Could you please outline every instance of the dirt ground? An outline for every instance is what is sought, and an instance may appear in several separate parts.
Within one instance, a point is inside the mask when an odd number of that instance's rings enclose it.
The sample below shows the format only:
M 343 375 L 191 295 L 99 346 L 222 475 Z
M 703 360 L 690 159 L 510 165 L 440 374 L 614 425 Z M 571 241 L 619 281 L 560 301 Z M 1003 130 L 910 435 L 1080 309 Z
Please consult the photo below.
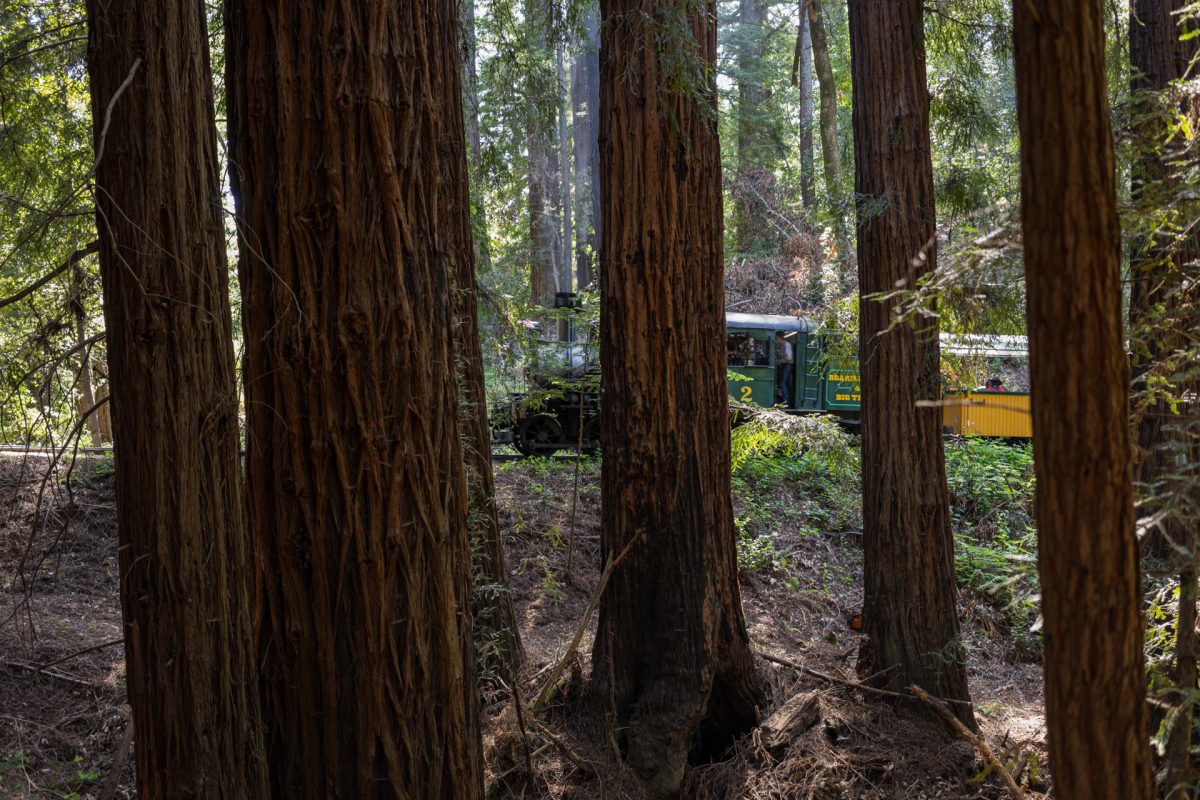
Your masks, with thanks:
M 52 468 L 43 458 L 0 458 L 0 799 L 111 800 L 134 797 L 124 677 L 116 562 L 115 505 L 110 461 L 90 460 Z M 1009 797 L 969 744 L 958 741 L 927 716 L 857 688 L 854 668 L 860 637 L 849 622 L 861 603 L 861 562 L 857 532 L 851 529 L 780 536 L 790 567 L 741 574 L 745 614 L 755 650 L 774 659 L 759 662 L 770 699 L 762 710 L 764 718 L 797 693 L 814 693 L 819 717 L 811 729 L 773 748 L 760 733 L 746 736 L 719 760 L 690 768 L 682 795 L 687 798 L 800 798 L 804 800 L 938 800 Z M 582 466 L 577 498 L 572 463 L 531 460 L 497 465 L 498 503 L 526 657 L 518 682 L 525 701 L 518 716 L 511 692 L 499 684 L 484 688 L 484 740 L 489 798 L 637 798 L 640 792 L 606 747 L 585 698 L 593 618 L 579 649 L 565 664 L 561 686 L 537 715 L 527 709 L 567 650 L 599 579 L 599 465 L 593 461 Z M 1033 800 L 1048 790 L 1039 668 L 1007 640 L 990 609 L 966 599 L 962 607 L 973 697 L 983 735 Z
M 95 460 L 53 467 L 46 458 L 0 457 L 0 798 L 72 798 L 124 796 L 119 787 L 131 784 L 131 762 L 112 767 L 124 740 L 129 717 L 125 701 L 112 473 L 110 462 Z

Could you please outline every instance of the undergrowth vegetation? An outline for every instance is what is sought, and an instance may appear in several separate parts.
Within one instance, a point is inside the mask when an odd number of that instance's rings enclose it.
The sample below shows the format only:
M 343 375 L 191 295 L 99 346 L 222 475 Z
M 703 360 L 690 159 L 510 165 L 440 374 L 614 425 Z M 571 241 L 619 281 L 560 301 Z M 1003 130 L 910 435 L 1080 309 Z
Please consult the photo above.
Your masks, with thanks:
M 762 411 L 753 419 L 734 429 L 732 438 L 733 493 L 737 505 L 735 521 L 740 568 L 752 571 L 768 568 L 784 573 L 785 580 L 790 580 L 789 556 L 802 538 L 851 530 L 860 526 L 858 449 L 854 440 L 832 417 L 809 415 L 794 416 L 774 411 Z
M 861 491 L 858 440 L 830 416 L 791 416 L 767 410 L 734 430 L 732 437 L 733 492 L 736 503 L 739 565 L 746 572 L 772 572 L 787 585 L 798 588 L 793 568 L 807 541 L 817 537 L 844 539 L 861 531 Z M 1026 658 L 1036 658 L 1040 650 L 1037 621 L 1036 534 L 1033 517 L 1033 463 L 1030 445 L 973 438 L 948 441 L 946 448 L 946 466 L 956 547 L 956 577 L 960 591 L 971 605 L 990 607 L 993 622 L 1011 637 L 1016 651 Z M 854 577 L 830 576 L 845 581 Z
M 731 437 L 732 482 L 739 567 L 744 576 L 805 594 L 851 594 L 861 579 L 861 482 L 858 438 L 831 416 L 787 414 L 776 410 L 758 410 L 754 418 L 734 428 Z M 1020 660 L 1034 662 L 1040 657 L 1040 647 L 1032 450 L 1029 444 L 974 438 L 947 440 L 945 452 L 955 546 L 955 573 L 964 611 L 980 620 L 983 629 L 1003 638 L 1003 649 Z M 496 465 L 498 474 L 518 473 L 519 496 L 504 511 L 513 534 L 537 536 L 553 552 L 571 549 L 575 460 L 530 458 Z M 588 456 L 579 461 L 580 525 L 597 526 L 601 458 Z M 518 574 L 538 576 L 547 602 L 557 603 L 562 595 L 555 570 L 546 559 L 530 557 L 510 565 Z M 1156 612 L 1165 620 L 1173 619 L 1172 597 L 1165 597 Z
M 959 589 L 992 606 L 1000 614 L 1019 651 L 1027 658 L 1035 658 L 1041 653 L 1038 633 L 1038 589 L 1036 563 L 1036 533 L 1033 514 L 1034 486 L 1032 449 L 1028 443 L 1015 444 L 986 439 L 968 438 L 949 442 L 946 448 L 947 481 L 950 491 L 956 555 L 955 571 Z

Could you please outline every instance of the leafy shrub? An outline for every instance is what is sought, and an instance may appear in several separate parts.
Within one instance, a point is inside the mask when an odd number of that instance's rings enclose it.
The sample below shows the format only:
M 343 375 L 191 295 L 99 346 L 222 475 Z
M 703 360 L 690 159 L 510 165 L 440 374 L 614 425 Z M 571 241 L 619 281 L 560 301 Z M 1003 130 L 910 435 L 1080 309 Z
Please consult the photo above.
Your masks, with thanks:
M 956 529 L 965 529 L 981 540 L 996 538 L 1014 540 L 1032 536 L 1034 477 L 1031 445 L 1025 444 L 1009 444 L 989 439 L 968 438 L 949 442 L 946 449 L 947 480 L 951 496 L 951 511 Z
M 731 438 L 733 472 L 738 473 L 754 459 L 797 458 L 808 472 L 817 467 L 836 477 L 852 480 L 858 476 L 858 451 L 852 436 L 842 429 L 834 417 L 814 414 L 793 415 L 773 410 L 761 410 L 750 420 L 733 430 Z
M 1033 516 L 1034 485 L 1032 451 L 1029 444 L 1009 444 L 993 440 L 969 438 L 950 442 L 946 448 L 946 465 L 956 549 L 955 568 L 959 588 L 973 593 L 1001 612 L 1018 649 L 1035 655 L 1038 649 L 1037 625 L 1039 588 L 1036 568 L 1036 535 Z
M 858 449 L 853 437 L 846 433 L 832 417 L 810 415 L 796 416 L 767 409 L 733 431 L 733 489 L 739 508 L 737 519 L 739 565 L 744 569 L 788 571 L 788 553 L 797 540 L 814 535 L 819 531 L 841 531 L 855 526 L 860 514 Z

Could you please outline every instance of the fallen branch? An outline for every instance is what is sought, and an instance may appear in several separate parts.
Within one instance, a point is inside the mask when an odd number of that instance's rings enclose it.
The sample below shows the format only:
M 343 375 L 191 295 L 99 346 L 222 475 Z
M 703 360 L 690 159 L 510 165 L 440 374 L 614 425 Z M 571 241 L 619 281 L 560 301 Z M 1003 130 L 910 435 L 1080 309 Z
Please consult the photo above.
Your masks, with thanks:
M 98 689 L 98 684 L 81 679 L 56 670 L 45 669 L 32 665 L 21 662 L 10 661 L 6 661 L 2 663 L 11 669 L 27 671 L 36 674 L 41 674 L 62 681 L 71 683 L 89 689 Z
M 568 760 L 581 771 L 590 776 L 596 776 L 596 770 L 589 764 L 546 726 L 534 718 L 530 718 L 530 721 L 540 735 L 546 738 Z
M 131 717 L 126 724 L 125 730 L 108 774 L 97 796 L 99 800 L 112 800 L 115 794 L 128 757 L 133 739 L 133 721 Z
M 529 707 L 531 714 L 535 714 L 545 705 L 568 663 L 579 647 L 592 615 L 597 608 L 608 581 L 615 568 L 627 555 L 636 541 L 636 537 L 630 541 L 616 558 L 610 560 L 603 571 L 570 645 L 556 666 L 539 694 Z
M 893 691 L 878 688 L 862 683 L 836 677 L 782 658 L 757 650 L 753 651 L 766 661 L 787 667 L 827 682 L 894 699 L 912 699 L 907 695 Z
M 43 672 L 48 668 L 65 662 L 86 654 L 124 643 L 124 638 L 119 638 L 83 649 L 36 667 L 36 671 Z
M 852 688 L 876 695 L 895 699 L 910 700 L 915 699 L 914 695 L 874 687 L 865 682 L 857 682 L 837 677 L 755 649 L 754 652 L 766 661 L 788 667 L 800 672 L 827 682 Z M 969 701 L 964 701 L 945 698 L 931 698 L 939 702 L 966 705 L 970 705 Z M 886 670 L 872 675 L 869 680 L 886 674 Z
M 918 686 L 913 685 L 908 688 L 912 695 L 930 707 L 934 712 L 955 734 L 975 747 L 986 761 L 994 770 L 1006 787 L 1013 800 L 1025 800 L 1025 795 L 1006 768 L 983 739 L 968 728 L 941 702 L 931 696 Z
M 763 733 L 763 743 L 768 750 L 774 750 L 784 746 L 790 741 L 814 726 L 820 718 L 819 691 L 796 693 L 761 723 L 760 728 Z

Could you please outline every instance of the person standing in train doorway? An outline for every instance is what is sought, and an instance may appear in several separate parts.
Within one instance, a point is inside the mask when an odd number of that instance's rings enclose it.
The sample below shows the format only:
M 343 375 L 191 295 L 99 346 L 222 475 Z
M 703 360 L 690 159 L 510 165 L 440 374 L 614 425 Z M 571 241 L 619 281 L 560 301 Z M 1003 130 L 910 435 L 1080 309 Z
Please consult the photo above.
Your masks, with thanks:
M 784 407 L 791 409 L 794 405 L 794 349 L 783 333 L 776 333 L 776 352 L 777 378 L 781 389 Z

